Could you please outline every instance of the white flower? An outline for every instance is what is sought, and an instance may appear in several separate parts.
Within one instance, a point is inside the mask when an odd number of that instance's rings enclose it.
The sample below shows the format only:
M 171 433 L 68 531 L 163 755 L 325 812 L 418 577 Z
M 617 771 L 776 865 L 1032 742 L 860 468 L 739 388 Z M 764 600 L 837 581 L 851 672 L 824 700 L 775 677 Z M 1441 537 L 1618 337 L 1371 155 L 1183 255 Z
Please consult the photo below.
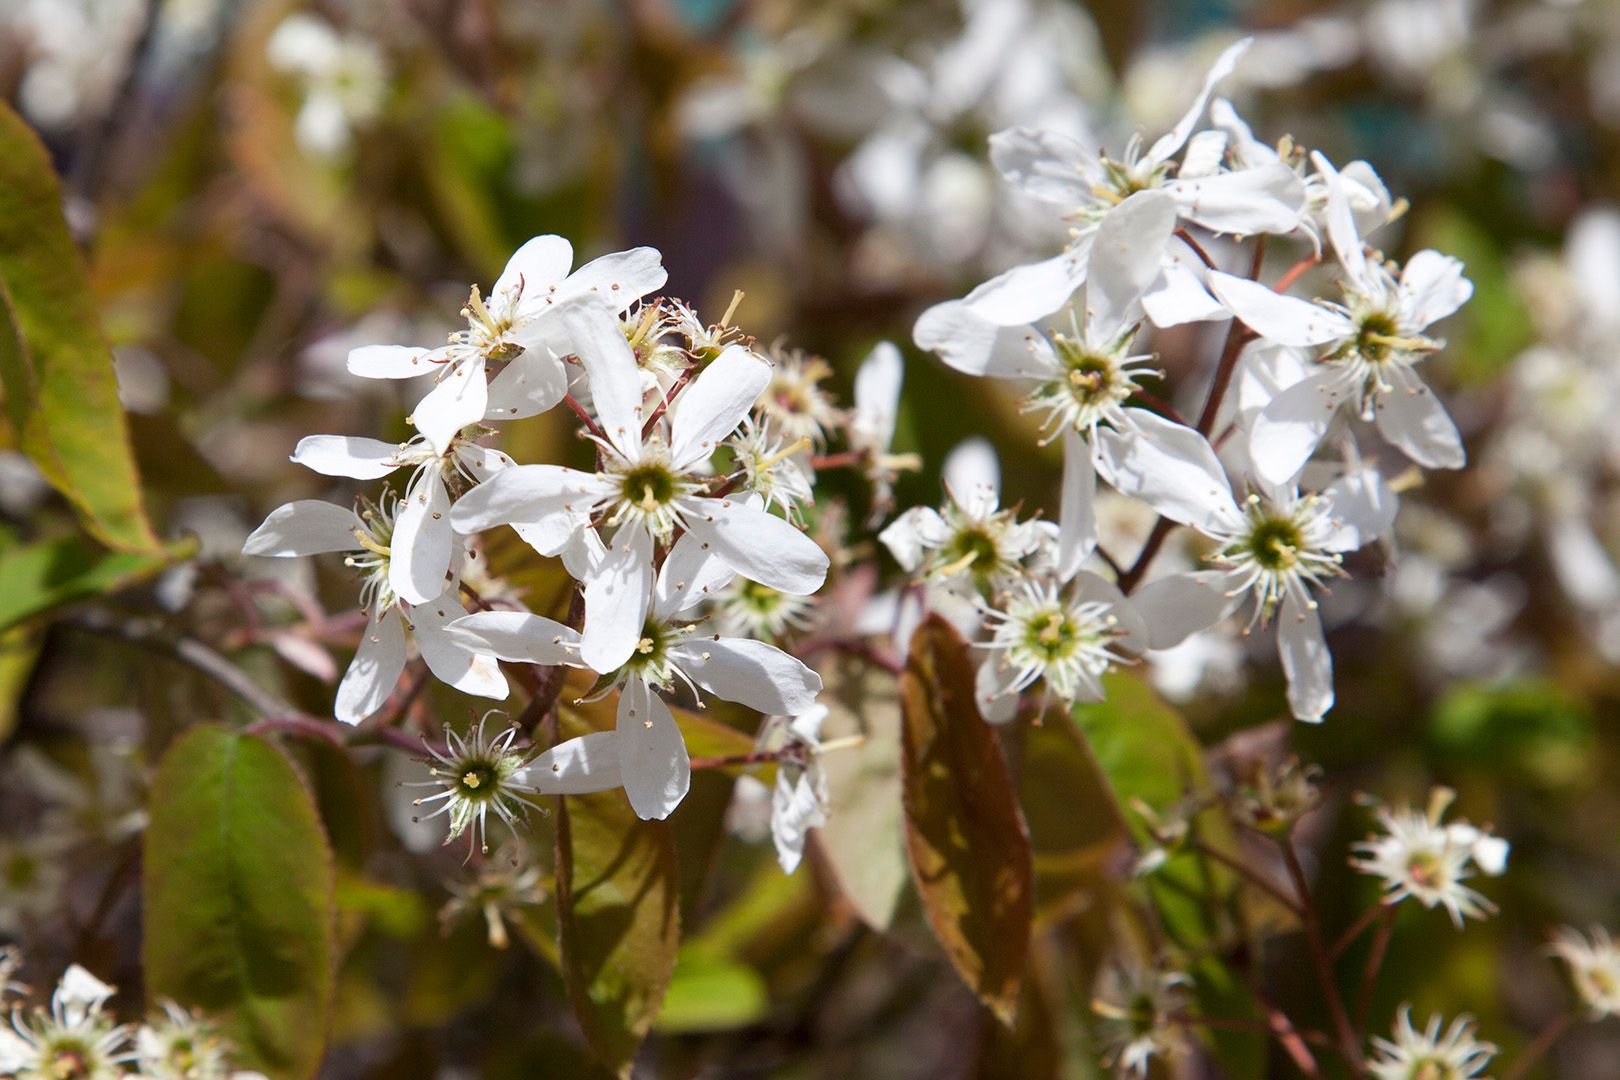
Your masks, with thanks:
M 274 510 L 244 543 L 244 554 L 273 557 L 295 557 L 334 552 L 355 552 L 346 562 L 362 575 L 361 602 L 371 615 L 356 655 L 338 688 L 333 714 L 344 723 L 356 724 L 380 709 L 399 680 L 407 659 L 404 631 L 408 624 L 424 661 L 437 678 L 466 693 L 503 700 L 508 694 L 507 683 L 492 655 L 474 651 L 442 632 L 446 624 L 465 615 L 454 584 L 424 605 L 410 605 L 394 593 L 391 549 L 400 515 L 399 504 L 385 496 L 381 504 L 364 504 L 360 512 L 317 500 L 299 500 Z
M 562 359 L 579 347 L 554 314 L 573 302 L 587 300 L 619 313 L 664 284 L 667 277 L 658 250 L 644 247 L 602 256 L 569 273 L 574 251 L 567 240 L 554 234 L 531 238 L 513 254 L 487 299 L 481 299 L 475 286 L 463 311 L 469 328 L 452 334 L 448 345 L 433 350 L 393 345 L 364 346 L 349 353 L 349 372 L 366 378 L 409 379 L 438 369 L 437 384 L 413 409 L 412 421 L 442 453 L 457 432 L 480 421 L 518 419 L 546 412 L 568 393 L 568 372 Z M 493 364 L 505 365 L 493 379 L 485 378 Z
M 732 345 L 680 391 L 667 411 L 650 426 L 645 425 L 641 384 L 630 349 L 615 321 L 598 310 L 578 306 L 563 313 L 589 375 L 603 435 L 598 440 L 604 468 L 593 474 L 554 465 L 525 465 L 503 470 L 456 502 L 450 516 L 455 529 L 467 534 L 512 521 L 530 527 L 529 542 L 548 555 L 573 547 L 572 569 L 584 584 L 586 613 L 582 656 L 595 671 L 613 671 L 636 649 L 653 594 L 653 550 L 671 541 L 679 528 L 735 572 L 785 592 L 802 595 L 815 591 L 824 581 L 829 559 L 817 544 L 793 525 L 758 508 L 750 499 L 707 496 L 709 459 L 721 442 L 734 431 L 770 380 L 770 369 L 746 349 Z M 589 518 L 599 530 L 612 530 L 610 545 L 599 545 L 593 529 L 580 527 Z M 599 555 L 581 551 L 589 543 L 604 547 Z
M 513 846 L 497 853 L 477 868 L 476 876 L 466 882 L 451 882 L 446 885 L 453 896 L 439 912 L 439 922 L 446 931 L 458 920 L 468 914 L 481 914 L 485 922 L 487 938 L 492 948 L 505 949 L 510 941 L 505 918 L 542 902 L 546 898 L 540 867 L 524 860 L 520 850 Z
M 769 352 L 772 364 L 769 382 L 755 407 L 761 417 L 770 420 L 784 437 L 795 441 L 807 437 L 817 448 L 825 445 L 827 431 L 841 421 L 841 415 L 828 393 L 819 386 L 833 371 L 823 359 L 774 344 Z
M 484 731 L 490 714 L 486 714 L 465 739 L 446 724 L 446 750 L 442 753 L 429 745 L 431 780 L 414 782 L 407 786 L 440 788 L 439 792 L 413 800 L 413 806 L 429 806 L 440 803 L 426 818 L 448 814 L 448 831 L 443 844 L 448 845 L 470 829 L 469 858 L 473 847 L 488 855 L 487 818 L 492 813 L 516 833 L 517 823 L 535 803 L 530 799 L 541 792 L 529 782 L 528 760 L 525 753 L 511 749 L 519 730 L 514 726 L 489 739 Z
M 881 519 L 893 502 L 893 485 L 899 471 L 920 468 L 920 459 L 914 454 L 896 455 L 890 452 L 897 422 L 904 363 L 900 350 L 891 342 L 882 341 L 875 346 L 857 369 L 853 389 L 854 404 L 848 418 L 849 447 L 859 456 L 865 473 L 873 488 L 873 523 Z
M 1570 927 L 1562 927 L 1556 931 L 1549 951 L 1568 965 L 1570 978 L 1577 995 L 1593 1021 L 1620 1014 L 1620 950 L 1607 930 L 1600 926 L 1591 928 L 1589 937 Z
M 305 152 L 326 157 L 343 157 L 351 149 L 354 131 L 371 123 L 380 114 L 387 90 L 387 69 L 379 49 L 370 41 L 355 34 L 339 34 L 326 21 L 301 11 L 285 18 L 271 35 L 266 45 L 268 60 L 275 69 L 298 77 L 305 97 L 295 120 L 295 137 Z
M 1445 907 L 1455 925 L 1461 927 L 1466 917 L 1482 918 L 1495 911 L 1494 905 L 1464 882 L 1476 868 L 1491 876 L 1504 872 L 1508 853 L 1508 842 L 1465 822 L 1443 823 L 1442 818 L 1455 793 L 1439 787 L 1432 792 L 1426 812 L 1377 806 L 1377 818 L 1385 832 L 1353 846 L 1359 858 L 1351 860 L 1355 870 L 1384 879 L 1384 904 L 1395 904 L 1408 897 L 1416 898 L 1425 908 Z
M 1314 596 L 1328 577 L 1337 576 L 1342 553 L 1360 548 L 1386 532 L 1395 515 L 1395 498 L 1375 472 L 1350 473 L 1318 494 L 1301 495 L 1294 487 L 1270 487 L 1247 496 L 1241 506 L 1233 499 L 1224 472 L 1208 443 L 1187 428 L 1175 455 L 1164 454 L 1163 444 L 1115 436 L 1103 438 L 1102 452 L 1111 456 L 1111 473 L 1120 489 L 1145 500 L 1167 518 L 1193 527 L 1220 545 L 1210 558 L 1218 569 L 1166 575 L 1137 590 L 1132 599 L 1148 626 L 1152 648 L 1168 648 L 1232 613 L 1252 598 L 1251 626 L 1278 616 L 1278 644 L 1293 714 L 1302 721 L 1319 722 L 1333 704 L 1332 666 Z
M 1288 347 L 1316 349 L 1311 374 L 1278 394 L 1254 419 L 1251 450 L 1258 475 L 1272 484 L 1291 481 L 1320 443 L 1339 408 L 1348 403 L 1365 419 L 1374 420 L 1383 436 L 1419 464 L 1433 468 L 1460 468 L 1465 461 L 1461 439 L 1447 412 L 1415 370 L 1415 365 L 1444 344 L 1424 333 L 1430 325 L 1454 313 L 1472 294 L 1460 261 L 1428 249 L 1415 254 L 1397 276 L 1389 263 L 1367 256 L 1339 184 L 1334 183 L 1327 228 L 1345 272 L 1342 302 L 1310 301 L 1279 294 L 1259 283 L 1212 271 L 1209 287 L 1235 315 L 1265 340 Z M 1318 165 L 1328 171 L 1332 167 L 1319 157 Z
M 135 1032 L 136 1059 L 141 1077 L 157 1080 L 264 1080 L 260 1074 L 237 1071 L 231 1066 L 231 1046 L 205 1018 L 165 999 L 161 1004 L 161 1014 L 150 1019 Z
M 727 583 L 734 573 L 696 532 L 688 532 L 677 541 L 663 563 L 627 656 L 616 669 L 607 669 L 603 692 L 620 687 L 615 733 L 595 733 L 557 745 L 527 770 L 537 787 L 549 773 L 548 790 L 579 794 L 623 785 L 635 811 L 644 818 L 665 818 L 684 797 L 690 782 L 690 764 L 683 737 L 668 706 L 654 690 L 668 691 L 678 682 L 769 715 L 796 715 L 812 706 L 821 687 L 820 676 L 796 659 L 766 642 L 698 633 L 699 625 L 677 618 Z M 536 646 L 549 649 L 555 625 L 539 619 L 532 630 L 496 635 L 477 617 L 459 623 L 453 632 L 509 660 L 532 660 Z
M 1173 1017 L 1184 1007 L 1190 978 L 1186 974 L 1145 969 L 1116 969 L 1110 969 L 1107 996 L 1094 999 L 1091 1008 L 1106 1021 L 1100 1034 L 1104 1045 L 1103 1061 L 1121 1075 L 1146 1080 L 1154 1058 L 1167 1059 L 1183 1054 L 1188 1047 L 1187 1038 Z
M 1458 1017 L 1442 1035 L 1442 1016 L 1432 1015 L 1424 1031 L 1420 1033 L 1412 1026 L 1410 1005 L 1402 1005 L 1392 1041 L 1375 1036 L 1371 1041 L 1379 1057 L 1368 1062 L 1368 1068 L 1377 1080 L 1468 1080 L 1479 1075 L 1498 1051 L 1494 1045 L 1474 1039 L 1474 1023 L 1468 1016 Z
M 128 1049 L 130 1028 L 116 1025 L 103 1011 L 104 1004 L 116 991 L 76 964 L 68 967 L 53 995 L 49 1012 L 37 1008 L 29 1014 L 20 1009 L 12 1010 L 10 1032 L 0 1028 L 0 1074 L 23 1080 L 115 1080 L 123 1075 L 122 1064 L 134 1056 Z
M 759 742 L 762 748 L 772 748 L 778 752 L 776 783 L 771 795 L 770 830 L 780 865 L 785 873 L 792 874 L 801 861 L 808 830 L 825 826 L 829 799 L 827 781 L 820 760 L 820 730 L 829 710 L 818 704 L 793 717 L 771 717 L 762 729 Z
M 714 617 L 723 632 L 731 636 L 776 640 L 791 632 L 807 630 L 811 624 L 814 602 L 808 597 L 791 595 L 740 577 L 720 592 L 715 599 Z
M 999 508 L 999 464 L 989 442 L 979 437 L 962 442 L 948 457 L 943 472 L 947 499 L 940 510 L 916 506 L 905 511 L 879 534 L 879 538 L 902 568 L 934 583 L 944 584 L 959 592 L 988 594 L 1011 585 L 1021 573 L 1020 561 L 1035 551 L 1044 537 L 1038 523 L 1018 520 L 1013 511 Z
M 726 444 L 734 455 L 736 466 L 743 471 L 742 489 L 760 495 L 765 510 L 777 505 L 789 520 L 799 524 L 803 524 L 803 508 L 813 502 L 812 477 L 805 452 L 811 443 L 807 437 L 786 445 L 770 431 L 769 421 L 756 422 L 752 416 L 744 418 L 741 428 Z

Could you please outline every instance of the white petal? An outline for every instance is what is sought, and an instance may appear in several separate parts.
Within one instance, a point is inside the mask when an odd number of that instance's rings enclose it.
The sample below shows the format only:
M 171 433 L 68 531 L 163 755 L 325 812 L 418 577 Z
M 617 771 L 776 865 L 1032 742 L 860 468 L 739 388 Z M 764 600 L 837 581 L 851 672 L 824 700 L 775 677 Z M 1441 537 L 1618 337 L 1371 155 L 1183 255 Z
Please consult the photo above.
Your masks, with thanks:
M 1400 449 L 1415 462 L 1427 468 L 1458 469 L 1464 465 L 1466 458 L 1460 435 L 1446 410 L 1433 393 L 1415 374 L 1409 374 L 1406 386 L 1397 381 L 1390 391 L 1378 394 L 1375 399 L 1375 417 L 1378 428 L 1388 442 Z
M 1129 600 L 1147 627 L 1149 646 L 1154 649 L 1167 649 L 1179 644 L 1193 634 L 1217 623 L 1235 609 L 1239 600 L 1226 595 L 1229 588 L 1228 572 L 1223 571 L 1200 571 L 1162 576 L 1138 588 Z
M 359 549 L 355 533 L 361 524 L 352 509 L 318 500 L 298 500 L 276 508 L 244 542 L 243 554 L 276 557 L 292 557 Z
M 52 997 L 53 1002 L 60 1010 L 68 1026 L 78 1026 L 92 1014 L 100 1011 L 102 1005 L 116 993 L 116 988 L 100 980 L 83 967 L 76 963 L 70 965 L 63 974 Z
M 619 529 L 602 560 L 584 584 L 585 619 L 582 637 L 581 656 L 589 667 L 601 673 L 614 671 L 630 658 L 642 636 L 649 610 L 653 584 L 652 543 L 650 535 L 643 527 L 625 526 Z
M 1086 277 L 1085 262 L 1072 250 L 1046 260 L 1012 268 L 978 286 L 964 298 L 963 303 L 968 310 L 998 326 L 1009 327 L 1032 323 L 1061 309 Z
M 807 771 L 800 774 L 795 781 L 789 782 L 786 771 L 779 771 L 772 799 L 771 832 L 779 863 L 784 873 L 792 874 L 800 864 L 808 828 L 825 826 L 825 816 Z
M 992 514 L 998 508 L 1001 478 L 999 461 L 993 446 L 986 438 L 975 436 L 963 441 L 949 452 L 942 467 L 942 481 L 956 503 L 977 516 Z
M 565 366 L 542 345 L 526 349 L 489 382 L 485 418 L 491 420 L 512 420 L 538 415 L 554 407 L 567 393 L 568 381 Z
M 1412 330 L 1424 328 L 1451 315 L 1472 296 L 1473 284 L 1463 276 L 1464 266 L 1460 260 L 1426 248 L 1407 259 L 1400 278 L 1399 291 L 1404 320 Z
M 1296 297 L 1279 294 L 1271 288 L 1254 281 L 1221 272 L 1211 272 L 1208 276 L 1208 288 L 1244 324 L 1268 341 L 1289 346 L 1312 346 L 1348 338 L 1356 334 L 1356 327 L 1348 318 L 1314 303 Z
M 341 722 L 357 724 L 380 709 L 397 683 L 406 663 L 406 649 L 403 625 L 397 610 L 390 608 L 379 617 L 375 615 L 367 627 L 358 649 L 336 692 L 333 715 Z
M 457 539 L 451 525 L 449 496 L 442 477 L 436 469 L 430 468 L 420 473 L 403 498 L 390 544 L 389 581 L 395 593 L 409 604 L 425 603 L 438 597 L 445 591 L 446 578 L 456 551 Z
M 1065 432 L 1057 568 L 1059 580 L 1070 580 L 1095 549 L 1097 541 L 1097 524 L 1095 508 L 1096 475 L 1091 447 L 1073 428 Z
M 716 594 L 734 579 L 735 571 L 711 551 L 705 548 L 700 538 L 688 531 L 675 544 L 666 557 L 657 578 L 652 609 L 655 619 L 667 620 Z
M 660 251 L 650 247 L 640 247 L 604 255 L 583 265 L 570 276 L 557 291 L 556 302 L 590 296 L 604 302 L 616 312 L 624 310 L 637 300 L 662 287 L 667 280 L 667 272 L 662 264 Z
M 438 370 L 429 358 L 432 351 L 424 348 L 390 345 L 367 345 L 350 350 L 347 359 L 347 370 L 356 376 L 375 379 L 403 379 L 416 377 Z
M 1190 267 L 1178 252 L 1165 259 L 1160 275 L 1142 297 L 1142 306 L 1152 324 L 1162 328 L 1178 326 L 1191 322 L 1208 321 L 1227 318 L 1230 312 L 1205 288 L 1200 270 Z
M 1174 181 L 1166 187 L 1174 195 L 1183 217 L 1216 233 L 1249 236 L 1262 233 L 1288 233 L 1298 227 L 1305 202 L 1305 185 L 1293 169 L 1281 162 L 1203 178 Z
M 1016 718 L 1019 696 L 1014 686 L 1020 673 L 1018 667 L 1004 662 L 1005 654 L 995 650 L 982 662 L 975 675 L 975 699 L 980 715 L 986 722 L 1001 726 Z
M 993 134 L 989 140 L 989 155 L 992 162 L 1006 179 L 1034 198 L 1055 204 L 1068 211 L 1092 199 L 1092 176 L 1098 167 L 1094 156 L 1079 143 L 1060 133 L 1016 127 Z
M 623 689 L 618 707 L 616 733 L 619 740 L 619 762 L 626 793 L 635 812 L 644 819 L 664 819 L 684 798 L 690 786 L 690 761 L 683 736 L 668 707 L 638 679 L 632 679 Z
M 716 446 L 734 431 L 770 383 L 772 375 L 769 365 L 742 346 L 733 345 L 728 347 L 685 388 L 671 405 L 671 457 L 677 469 L 684 469 L 711 456 Z
M 1085 296 L 1086 337 L 1094 345 L 1112 344 L 1128 326 L 1141 319 L 1141 297 L 1160 274 L 1164 249 L 1176 224 L 1176 202 L 1162 191 L 1149 190 L 1134 193 L 1103 217 L 1092 244 Z
M 1151 647 L 1151 633 L 1147 623 L 1132 601 L 1124 596 L 1116 584 L 1092 572 L 1082 570 L 1076 577 L 1072 588 L 1074 597 L 1082 602 L 1107 604 L 1116 623 L 1115 629 L 1121 634 L 1120 644 L 1128 653 L 1139 654 Z
M 1351 551 L 1372 543 L 1392 528 L 1398 509 L 1398 498 L 1378 472 L 1371 469 L 1362 469 L 1348 474 L 1327 487 L 1322 493 L 1331 503 L 1335 530 L 1322 546 L 1331 551 Z
M 1340 406 L 1347 397 L 1347 389 L 1342 373 L 1330 370 L 1312 376 L 1279 393 L 1254 419 L 1250 441 L 1250 458 L 1256 474 L 1270 486 L 1285 486 L 1296 477 L 1320 444 Z
M 473 356 L 444 373 L 437 385 L 413 408 L 410 420 L 441 455 L 447 451 L 454 436 L 465 427 L 484 420 L 488 406 L 488 385 L 485 375 L 485 359 L 481 356 Z
M 527 783 L 543 794 L 563 795 L 572 794 L 587 794 L 609 790 L 623 786 L 619 752 L 620 738 L 615 731 L 599 731 L 563 741 L 536 757 L 518 776 L 519 781 Z
M 855 408 L 850 424 L 851 432 L 863 445 L 881 450 L 889 447 L 894 435 L 903 377 L 903 359 L 899 349 L 890 341 L 880 341 L 863 361 L 856 373 L 853 389 Z
M 671 647 L 670 651 L 678 666 L 700 687 L 725 700 L 733 701 L 767 715 L 792 715 L 812 708 L 822 687 L 821 677 L 797 659 L 773 645 L 758 640 L 722 638 L 690 638 Z
M 1183 524 L 1235 526 L 1242 521 L 1224 471 L 1208 441 L 1195 430 L 1140 409 L 1126 410 L 1132 425 L 1127 431 L 1100 429 L 1097 465 L 1104 478 L 1121 493 L 1146 501 L 1167 518 Z
M 468 617 L 467 612 L 451 592 L 446 592 L 430 602 L 409 607 L 406 613 L 411 622 L 418 651 L 434 676 L 463 693 L 495 699 L 505 699 L 509 692 L 508 685 L 492 652 L 470 644 L 463 638 L 446 633 L 448 625 Z
M 607 489 L 594 475 L 560 466 L 547 464 L 515 466 L 502 470 L 460 497 L 451 509 L 450 520 L 455 529 L 466 535 L 513 522 L 538 522 L 550 517 L 568 519 L 568 507 L 589 508 Z
M 634 353 L 615 315 L 600 303 L 571 303 L 558 309 L 557 316 L 563 324 L 567 338 L 589 377 L 592 400 L 601 426 L 610 441 L 628 458 L 636 459 L 639 453 L 642 422 L 642 383 Z
M 954 300 L 935 305 L 924 311 L 914 326 L 913 339 L 919 347 L 934 352 L 949 366 L 970 375 L 1006 378 L 1042 378 L 1054 374 L 1057 369 L 1041 337 L 1032 325 L 999 326 L 968 308 L 963 300 Z
M 526 612 L 497 610 L 475 612 L 444 627 L 445 636 L 471 649 L 506 661 L 550 665 L 580 665 L 580 636 L 578 631 L 554 620 Z
M 492 296 L 508 291 L 516 291 L 521 284 L 523 297 L 543 296 L 567 277 L 573 258 L 572 246 L 564 237 L 553 235 L 539 235 L 525 242 L 511 257 L 491 292 Z
M 1246 37 L 1227 47 L 1220 55 L 1210 69 L 1199 94 L 1173 129 L 1156 141 L 1148 151 L 1146 158 L 1154 162 L 1163 162 L 1177 153 L 1185 143 L 1202 117 L 1210 96 L 1218 83 L 1231 73 L 1254 39 Z
M 1297 604 L 1291 596 L 1285 598 L 1277 616 L 1279 653 L 1287 680 L 1290 707 L 1296 719 L 1312 723 L 1320 722 L 1334 703 L 1332 660 L 1325 642 L 1319 614 L 1316 609 Z
M 1366 280 L 1368 272 L 1364 247 L 1346 194 L 1344 181 L 1328 159 L 1319 152 L 1312 151 L 1311 161 L 1323 178 L 1327 192 L 1327 202 L 1324 212 L 1324 221 L 1330 242 L 1353 283 Z
M 400 445 L 369 438 L 332 435 L 311 435 L 300 439 L 290 460 L 323 475 L 363 479 L 376 479 L 395 471 L 399 466 L 396 456 Z
M 828 555 L 808 536 L 785 520 L 732 499 L 694 499 L 685 501 L 687 526 L 739 575 L 791 595 L 810 595 L 823 585 L 829 564 Z
M 903 512 L 880 533 L 878 537 L 901 567 L 908 572 L 915 571 L 921 564 L 926 543 L 946 532 L 943 521 L 934 509 L 927 507 L 912 507 Z

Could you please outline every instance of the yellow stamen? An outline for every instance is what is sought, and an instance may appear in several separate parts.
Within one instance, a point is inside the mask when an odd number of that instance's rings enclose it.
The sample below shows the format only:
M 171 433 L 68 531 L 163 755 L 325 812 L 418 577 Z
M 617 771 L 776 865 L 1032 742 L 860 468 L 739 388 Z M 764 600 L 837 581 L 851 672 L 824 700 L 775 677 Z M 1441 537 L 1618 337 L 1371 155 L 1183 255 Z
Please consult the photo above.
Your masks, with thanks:
M 353 529 L 352 533 L 363 548 L 383 557 L 387 557 L 391 554 L 389 547 L 378 544 L 369 534 L 359 529 Z
M 722 317 L 718 325 L 723 328 L 730 326 L 732 318 L 745 296 L 744 290 L 735 290 L 728 307 Z
M 800 438 L 775 454 L 756 465 L 755 472 L 764 472 L 781 461 L 813 445 L 810 437 L 806 436 Z

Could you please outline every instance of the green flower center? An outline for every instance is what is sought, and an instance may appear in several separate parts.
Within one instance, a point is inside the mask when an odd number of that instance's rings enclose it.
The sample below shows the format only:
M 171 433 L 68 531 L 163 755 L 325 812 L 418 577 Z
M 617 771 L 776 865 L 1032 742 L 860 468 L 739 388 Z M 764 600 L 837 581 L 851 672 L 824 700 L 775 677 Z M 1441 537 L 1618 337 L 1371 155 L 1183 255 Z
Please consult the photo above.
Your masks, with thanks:
M 976 575 L 984 576 L 993 572 L 999 560 L 999 549 L 994 539 L 985 531 L 977 529 L 966 529 L 956 533 L 945 550 L 946 562 L 953 572 L 971 568 Z
M 1028 621 L 1024 644 L 1030 650 L 1050 663 L 1064 658 L 1071 653 L 1079 637 L 1079 628 L 1074 621 L 1061 611 L 1054 610 L 1036 616 Z
M 1248 552 L 1256 564 L 1267 571 L 1278 571 L 1290 569 L 1296 564 L 1300 550 L 1304 547 L 1304 539 L 1297 525 L 1289 520 L 1277 518 L 1267 518 L 1256 524 L 1251 530 L 1245 542 Z
M 490 798 L 496 793 L 500 776 L 500 770 L 497 762 L 473 760 L 461 763 L 457 780 L 461 795 L 467 799 L 478 800 Z
M 650 464 L 637 467 L 624 474 L 621 483 L 621 496 L 624 501 L 649 510 L 667 504 L 674 498 L 677 488 L 676 479 L 667 467 L 657 464 Z
M 47 1051 L 49 1063 L 48 1071 L 44 1074 L 54 1080 L 82 1080 L 91 1076 L 91 1049 L 79 1039 L 66 1038 L 54 1041 Z
M 1389 359 L 1396 349 L 1399 329 L 1394 319 L 1386 313 L 1374 312 L 1361 317 L 1355 341 L 1356 351 L 1368 362 L 1381 363 Z
M 1057 333 L 1053 339 L 1055 351 L 1065 371 L 1064 387 L 1081 405 L 1090 405 L 1109 400 L 1118 388 L 1117 366 L 1113 359 L 1087 349 L 1082 343 Z
M 1431 852 L 1415 852 L 1408 860 L 1407 871 L 1409 878 L 1418 885 L 1427 888 L 1432 888 L 1441 883 L 1441 860 Z
M 748 580 L 744 580 L 739 590 L 741 603 L 749 611 L 763 615 L 769 615 L 782 606 L 785 598 L 783 594 L 773 588 Z

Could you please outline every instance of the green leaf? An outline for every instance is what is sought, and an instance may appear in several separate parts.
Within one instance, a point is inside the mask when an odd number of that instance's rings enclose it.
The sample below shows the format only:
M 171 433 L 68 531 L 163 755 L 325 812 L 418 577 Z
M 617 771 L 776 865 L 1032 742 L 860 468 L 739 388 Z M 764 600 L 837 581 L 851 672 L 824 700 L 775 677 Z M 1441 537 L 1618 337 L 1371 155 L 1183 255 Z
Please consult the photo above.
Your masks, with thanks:
M 556 885 L 560 955 L 565 984 L 587 1042 L 607 1067 L 624 1077 L 661 1006 L 674 969 L 679 940 L 679 884 L 672 829 L 667 822 L 639 820 L 621 790 L 592 795 L 559 797 L 556 816 Z M 560 710 L 562 739 L 608 728 L 613 719 L 603 702 L 588 713 L 574 707 Z
M 121 551 L 152 553 L 163 549 L 146 515 L 109 350 L 101 331 L 83 260 L 62 217 L 62 196 L 47 153 L 28 125 L 0 102 L 0 376 L 6 414 L 21 447 L 51 482 L 74 506 L 87 530 L 106 545 Z
M 333 996 L 334 879 L 332 858 L 311 797 L 287 758 L 266 741 L 207 724 L 185 733 L 166 753 L 153 780 L 149 827 L 145 836 L 143 893 L 144 959 L 149 997 L 167 997 L 215 1016 L 237 1050 L 238 1066 L 261 1071 L 274 1080 L 311 1077 L 319 1064 Z
M 714 1031 L 745 1026 L 763 1019 L 769 1004 L 768 993 L 763 979 L 751 966 L 682 949 L 662 1009 L 654 1025 L 658 1031 L 668 1034 Z
M 997 736 L 979 715 L 974 698 L 974 668 L 961 637 L 943 619 L 933 615 L 914 635 L 902 684 L 901 754 L 906 843 L 915 881 L 931 927 L 959 974 L 999 1019 L 1010 1027 L 1015 1017 L 1030 939 L 1033 911 L 1032 867 L 1028 837 Z
M 64 537 L 8 549 L 0 560 L 0 632 L 64 603 L 111 592 L 154 576 L 181 554 L 148 554 L 124 552 L 108 553 L 78 537 Z

